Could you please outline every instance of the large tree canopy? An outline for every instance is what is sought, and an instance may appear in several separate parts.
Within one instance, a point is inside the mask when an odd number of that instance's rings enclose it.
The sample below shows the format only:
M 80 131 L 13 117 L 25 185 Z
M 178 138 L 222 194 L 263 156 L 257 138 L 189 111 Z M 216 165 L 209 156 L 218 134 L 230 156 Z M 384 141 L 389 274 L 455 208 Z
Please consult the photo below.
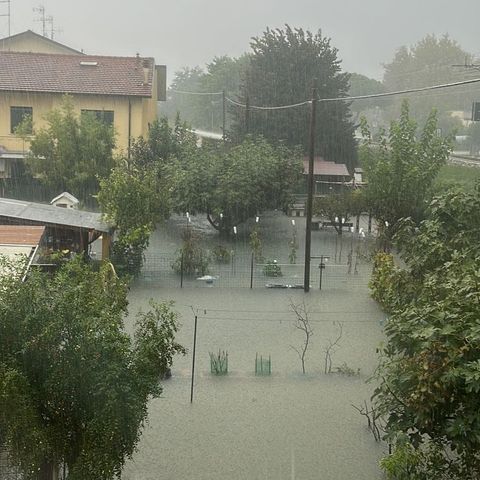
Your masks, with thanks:
M 372 281 L 373 294 L 389 314 L 385 329 L 388 339 L 377 374 L 379 385 L 375 393 L 375 405 L 387 420 L 387 432 L 392 442 L 397 444 L 394 454 L 382 463 L 392 478 L 445 479 L 452 480 L 477 479 L 480 474 L 480 399 L 480 331 L 479 327 L 480 309 L 480 248 L 478 240 L 480 233 L 480 184 L 472 193 L 452 191 L 432 201 L 427 219 L 417 226 L 409 220 L 403 221 L 396 238 L 398 247 L 406 266 L 402 269 L 395 267 L 391 257 L 384 254 L 378 258 Z
M 428 35 L 411 47 L 402 46 L 396 52 L 391 62 L 384 65 L 384 86 L 387 91 L 394 91 L 453 82 L 471 77 L 470 72 L 461 67 L 456 68 L 452 65 L 462 65 L 471 62 L 471 55 L 461 48 L 458 42 L 445 35 L 438 37 L 434 35 Z M 438 109 L 440 118 L 446 116 L 448 111 L 470 111 L 472 99 L 476 99 L 476 86 L 451 89 L 447 91 L 431 92 L 425 95 L 417 95 L 412 97 L 410 101 L 413 115 L 421 121 L 425 121 L 433 107 Z M 400 108 L 400 100 L 396 99 L 394 103 L 393 116 L 397 115 Z
M 170 164 L 170 177 L 173 184 L 172 191 L 172 206 L 178 213 L 206 213 L 213 226 L 224 232 L 231 232 L 232 227 L 240 224 L 265 209 L 286 208 L 302 170 L 299 153 L 283 147 L 273 147 L 260 137 L 255 139 L 248 137 L 244 142 L 226 151 L 223 147 L 209 147 L 198 149 L 185 159 Z
M 301 29 L 294 29 L 287 25 L 282 29 L 267 29 L 262 36 L 253 38 L 251 42 L 252 51 L 242 84 L 239 99 L 241 103 L 260 106 L 274 106 L 294 104 L 311 99 L 313 81 L 317 78 L 318 94 L 320 98 L 333 98 L 347 96 L 349 88 L 349 77 L 347 73 L 342 73 L 337 49 L 332 46 L 329 38 L 322 36 L 321 31 L 315 34 Z M 308 104 L 291 109 L 262 111 L 250 109 L 247 120 L 245 109 L 234 106 L 237 120 L 231 132 L 233 139 L 241 139 L 246 134 L 263 135 L 268 141 L 283 141 L 290 146 L 300 145 L 304 150 L 308 151 L 309 111 Z M 349 107 L 347 102 L 319 103 L 318 110 L 316 137 L 317 151 L 328 160 L 346 164 L 351 168 L 356 161 L 353 127 L 349 117 Z
M 147 415 L 147 401 L 151 395 L 157 396 L 162 391 L 158 381 L 171 364 L 173 355 L 184 350 L 173 340 L 177 327 L 175 314 L 167 304 L 154 305 L 151 311 L 139 316 L 134 340 L 124 333 L 123 320 L 127 308 L 126 286 L 116 278 L 109 264 L 104 264 L 97 273 L 77 258 L 68 263 L 52 276 L 37 272 L 22 282 L 21 268 L 2 260 L 2 272 L 7 268 L 11 275 L 1 275 L 0 283 L 0 441 L 20 466 L 26 478 L 51 479 L 56 466 L 65 463 L 71 480 L 109 480 L 120 473 L 125 459 L 132 454 L 139 439 L 140 430 Z

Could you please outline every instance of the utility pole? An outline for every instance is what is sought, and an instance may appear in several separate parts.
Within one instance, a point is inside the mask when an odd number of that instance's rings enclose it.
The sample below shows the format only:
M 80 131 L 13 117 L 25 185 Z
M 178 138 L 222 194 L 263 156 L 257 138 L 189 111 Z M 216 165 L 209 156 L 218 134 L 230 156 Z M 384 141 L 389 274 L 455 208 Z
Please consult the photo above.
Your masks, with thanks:
M 225 145 L 226 139 L 226 95 L 225 90 L 222 90 L 222 136 L 223 142 Z
M 315 146 L 316 118 L 317 92 L 316 79 L 314 79 L 313 84 L 311 105 L 310 128 L 309 162 L 307 186 L 306 220 L 305 253 L 304 278 L 304 292 L 309 292 L 310 286 L 310 274 L 311 252 L 311 228 L 313 204 L 314 182 L 314 168 Z
M 11 35 L 11 0 L 1 0 L 0 3 L 2 4 L 6 4 L 7 6 L 7 13 L 5 14 L 1 14 L 0 17 L 7 17 L 8 21 L 8 37 L 12 36 Z

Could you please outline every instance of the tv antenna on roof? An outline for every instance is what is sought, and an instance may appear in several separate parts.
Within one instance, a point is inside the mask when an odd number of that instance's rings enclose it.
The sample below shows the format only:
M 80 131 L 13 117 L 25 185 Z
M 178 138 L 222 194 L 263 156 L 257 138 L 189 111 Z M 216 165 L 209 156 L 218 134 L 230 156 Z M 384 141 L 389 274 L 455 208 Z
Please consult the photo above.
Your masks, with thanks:
M 39 14 L 39 18 L 34 19 L 34 21 L 41 22 L 42 24 L 42 34 L 44 37 L 48 37 L 47 32 L 46 26 L 48 17 L 46 15 L 45 8 L 42 4 L 37 7 L 33 8 L 34 12 Z
M 50 15 L 46 17 L 46 22 L 49 26 L 49 31 L 46 36 L 49 36 L 51 40 L 55 39 L 54 38 L 55 33 L 63 33 L 63 30 L 59 28 L 54 28 L 54 20 L 52 15 Z
M 7 13 L 0 14 L 0 17 L 7 17 L 8 21 L 8 35 L 10 38 L 11 34 L 11 0 L 0 0 L 0 4 L 6 4 L 7 8 Z

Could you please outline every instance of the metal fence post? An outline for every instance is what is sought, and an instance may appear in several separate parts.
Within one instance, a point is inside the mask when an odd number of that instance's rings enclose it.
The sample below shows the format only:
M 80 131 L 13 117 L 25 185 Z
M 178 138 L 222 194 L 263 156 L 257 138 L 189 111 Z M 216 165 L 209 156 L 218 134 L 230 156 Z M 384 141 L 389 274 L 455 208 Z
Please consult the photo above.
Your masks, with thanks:
M 183 280 L 184 262 L 184 254 L 182 250 L 181 259 L 181 270 L 180 287 L 183 288 Z
M 252 252 L 251 259 L 251 264 L 250 281 L 250 289 L 254 288 L 253 287 L 253 278 L 254 260 L 254 252 Z

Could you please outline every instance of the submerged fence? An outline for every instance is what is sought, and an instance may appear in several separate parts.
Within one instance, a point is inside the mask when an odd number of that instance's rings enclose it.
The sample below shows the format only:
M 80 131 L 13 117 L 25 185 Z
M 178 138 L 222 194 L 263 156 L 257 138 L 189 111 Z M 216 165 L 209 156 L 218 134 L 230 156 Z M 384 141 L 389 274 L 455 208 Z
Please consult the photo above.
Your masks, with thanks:
M 188 274 L 176 257 L 170 253 L 163 254 L 155 252 L 146 254 L 143 267 L 138 280 L 142 282 L 152 282 L 164 287 L 192 288 L 196 287 L 235 288 L 284 288 L 303 289 L 304 277 L 304 265 L 300 263 L 290 263 L 280 261 L 259 261 L 251 254 L 233 254 L 227 263 L 221 263 L 210 261 L 206 270 Z M 322 289 L 341 288 L 348 284 L 349 288 L 357 286 L 366 288 L 371 270 L 371 264 L 359 255 L 352 255 L 338 262 L 334 259 L 312 259 L 310 275 L 310 289 Z M 176 263 L 176 270 L 172 267 Z

